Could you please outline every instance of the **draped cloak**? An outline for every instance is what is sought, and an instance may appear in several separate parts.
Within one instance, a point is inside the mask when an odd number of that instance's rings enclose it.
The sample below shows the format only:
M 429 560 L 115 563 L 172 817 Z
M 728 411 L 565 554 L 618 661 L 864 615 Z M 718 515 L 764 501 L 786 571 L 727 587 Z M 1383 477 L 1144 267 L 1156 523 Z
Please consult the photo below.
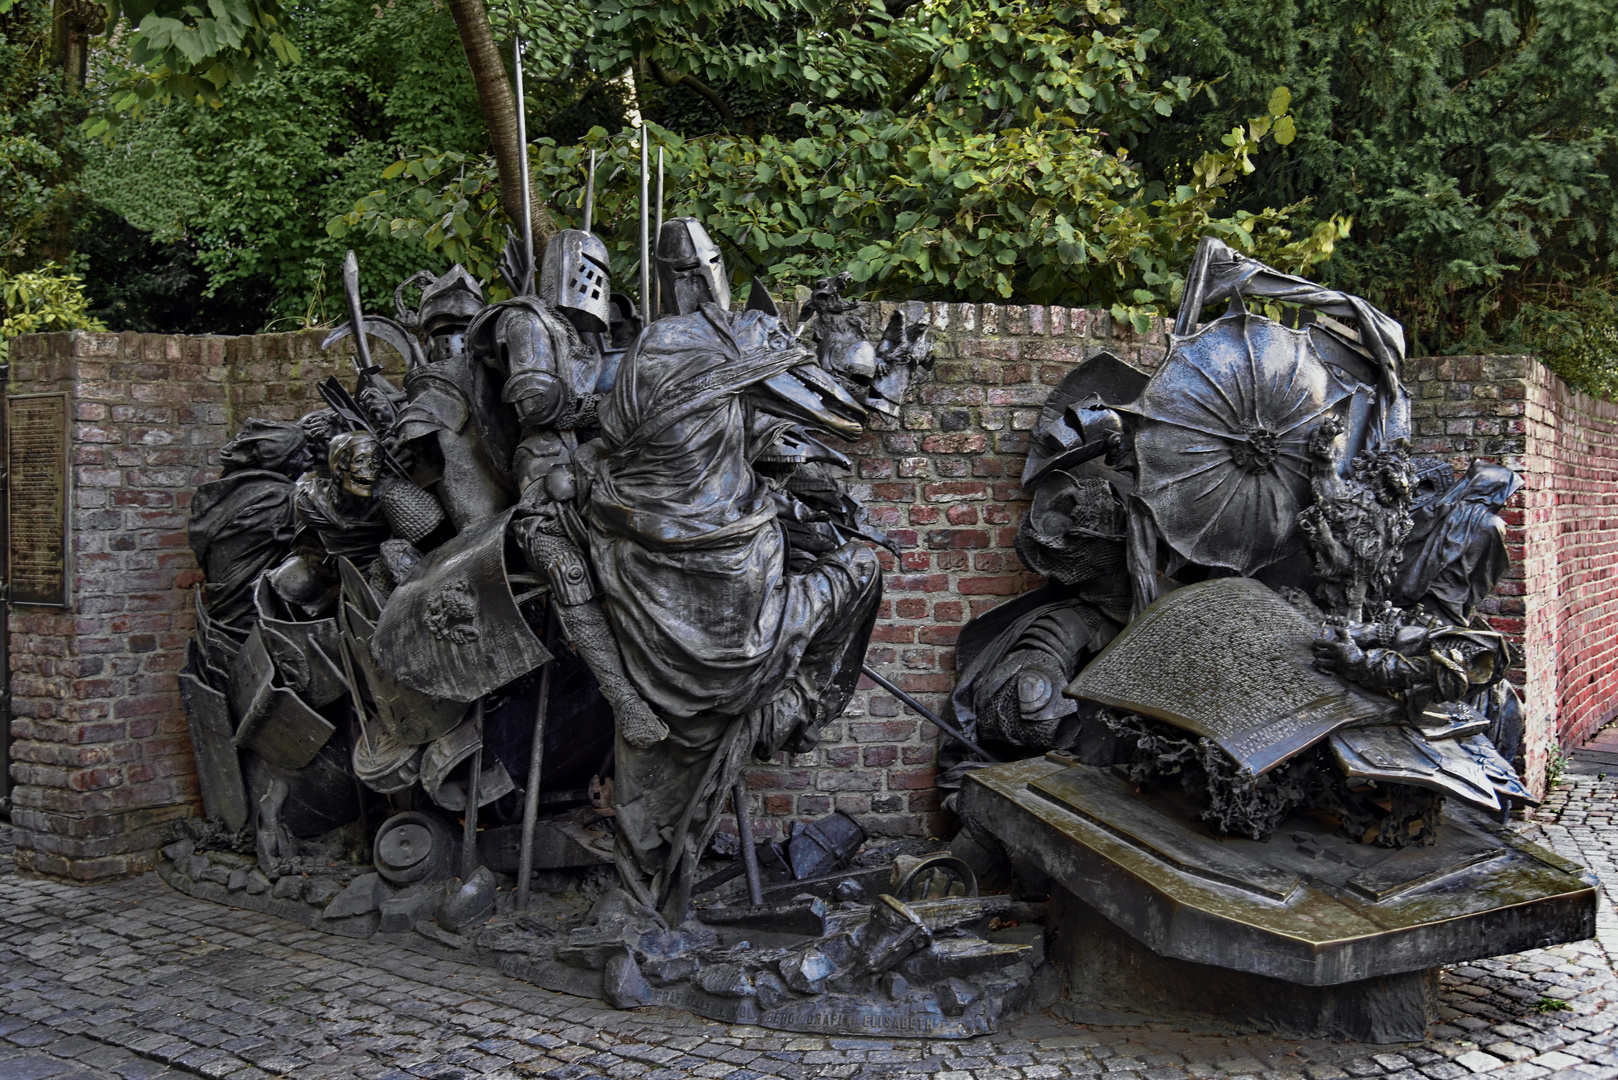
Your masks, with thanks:
M 728 313 L 709 304 L 700 313 L 660 320 L 646 334 L 599 411 L 603 438 L 609 451 L 591 489 L 589 508 L 593 561 L 608 599 L 607 607 L 630 677 L 665 718 L 691 717 L 706 711 L 737 715 L 759 706 L 761 693 L 778 682 L 795 637 L 788 615 L 798 598 L 785 572 L 785 545 L 769 488 L 749 463 L 743 390 L 805 361 L 805 351 L 781 342 L 779 322 L 758 312 Z
M 844 545 L 798 576 L 786 573 L 786 544 L 769 486 L 750 466 L 745 390 L 809 359 L 776 318 L 753 310 L 731 314 L 707 304 L 696 314 L 663 318 L 648 329 L 627 358 L 599 414 L 606 454 L 597 465 L 587 507 L 592 557 L 628 676 L 670 726 L 669 737 L 645 751 L 617 741 L 616 819 L 640 869 L 675 892 L 674 907 L 684 906 L 670 876 L 677 865 L 686 883 L 748 748 L 773 752 L 788 734 L 772 728 L 776 695 L 794 688 L 820 722 L 840 712 L 856 682 L 880 591 L 880 572 L 874 554 L 859 544 Z
M 1405 606 L 1421 602 L 1434 614 L 1456 626 L 1464 626 L 1477 603 L 1489 594 L 1510 567 L 1504 522 L 1496 512 L 1522 484 L 1521 478 L 1508 468 L 1479 460 L 1473 463 L 1466 476 L 1429 506 L 1415 509 L 1416 524 L 1406 542 L 1404 558 L 1397 571 L 1395 603 Z
M 191 505 L 187 537 L 205 574 L 204 594 L 211 623 L 234 636 L 245 636 L 256 616 L 251 595 L 258 575 L 285 557 L 296 532 L 293 476 L 308 462 L 305 436 L 298 424 L 252 419 L 220 451 L 224 476 L 197 486 Z
M 260 574 L 286 556 L 295 532 L 293 480 L 281 473 L 265 469 L 244 469 L 198 486 L 193 496 L 188 532 L 189 541 L 205 573 L 207 606 L 214 622 L 246 632 L 256 617 L 251 589 Z

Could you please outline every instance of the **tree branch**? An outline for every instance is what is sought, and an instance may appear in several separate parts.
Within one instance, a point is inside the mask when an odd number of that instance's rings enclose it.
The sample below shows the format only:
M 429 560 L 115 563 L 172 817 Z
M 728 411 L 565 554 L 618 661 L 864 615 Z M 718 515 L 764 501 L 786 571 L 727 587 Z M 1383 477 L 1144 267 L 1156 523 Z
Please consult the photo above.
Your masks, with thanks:
M 915 77 L 896 95 L 890 107 L 891 111 L 898 112 L 921 92 L 934 75 L 937 65 L 930 59 L 922 67 Z
M 520 223 L 522 215 L 521 155 L 528 152 L 518 138 L 517 103 L 508 79 L 503 59 L 495 44 L 487 13 L 482 0 L 448 0 L 448 6 L 455 21 L 474 81 L 497 167 L 501 208 L 512 223 Z M 541 251 L 558 230 L 543 201 L 538 198 L 530 179 L 531 222 L 536 252 Z
M 711 102 L 724 120 L 735 121 L 735 116 L 724 100 L 713 89 L 693 75 L 687 74 L 676 77 L 669 74 L 656 59 L 648 56 L 646 60 L 650 74 L 664 87 L 671 88 L 684 85 Z

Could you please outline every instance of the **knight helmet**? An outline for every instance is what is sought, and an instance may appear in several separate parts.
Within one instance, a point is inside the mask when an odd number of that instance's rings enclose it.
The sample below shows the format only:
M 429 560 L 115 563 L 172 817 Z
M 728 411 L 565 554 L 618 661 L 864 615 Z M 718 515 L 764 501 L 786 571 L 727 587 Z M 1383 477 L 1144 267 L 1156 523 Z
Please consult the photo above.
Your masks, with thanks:
M 714 303 L 728 311 L 730 306 L 730 283 L 722 254 L 698 219 L 690 216 L 665 220 L 657 240 L 656 261 L 661 293 L 661 305 L 664 313 L 687 314 L 697 311 L 702 303 Z
M 417 317 L 422 331 L 431 335 L 450 327 L 464 327 L 485 304 L 481 287 L 461 265 L 456 264 L 447 272 L 423 288 Z
M 611 311 L 608 251 L 603 241 L 592 233 L 577 228 L 560 231 L 548 244 L 541 263 L 538 287 L 539 294 L 583 332 L 605 332 L 609 327 Z

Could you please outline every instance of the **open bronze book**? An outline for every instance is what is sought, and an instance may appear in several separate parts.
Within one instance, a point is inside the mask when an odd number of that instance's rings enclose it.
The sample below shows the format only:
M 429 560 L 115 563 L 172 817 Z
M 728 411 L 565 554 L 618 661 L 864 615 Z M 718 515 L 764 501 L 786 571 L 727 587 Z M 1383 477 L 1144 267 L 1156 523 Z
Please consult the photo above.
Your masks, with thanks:
M 1355 688 L 1313 667 L 1311 645 L 1316 629 L 1304 615 L 1265 585 L 1247 578 L 1222 578 L 1187 586 L 1161 597 L 1127 627 L 1068 685 L 1067 694 L 1158 719 L 1214 741 L 1241 765 L 1260 775 L 1350 723 L 1398 723 L 1403 711 L 1397 702 Z

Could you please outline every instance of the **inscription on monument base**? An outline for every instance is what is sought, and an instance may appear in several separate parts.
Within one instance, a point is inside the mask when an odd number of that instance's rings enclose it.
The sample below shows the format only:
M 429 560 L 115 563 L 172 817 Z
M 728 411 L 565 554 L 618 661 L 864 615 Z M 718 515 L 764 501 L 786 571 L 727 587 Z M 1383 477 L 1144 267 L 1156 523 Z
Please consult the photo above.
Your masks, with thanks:
M 10 475 L 8 517 L 8 551 L 11 602 L 21 604 L 64 606 L 67 602 L 66 560 L 67 542 L 67 396 L 61 393 L 15 395 L 8 399 L 8 458 Z

